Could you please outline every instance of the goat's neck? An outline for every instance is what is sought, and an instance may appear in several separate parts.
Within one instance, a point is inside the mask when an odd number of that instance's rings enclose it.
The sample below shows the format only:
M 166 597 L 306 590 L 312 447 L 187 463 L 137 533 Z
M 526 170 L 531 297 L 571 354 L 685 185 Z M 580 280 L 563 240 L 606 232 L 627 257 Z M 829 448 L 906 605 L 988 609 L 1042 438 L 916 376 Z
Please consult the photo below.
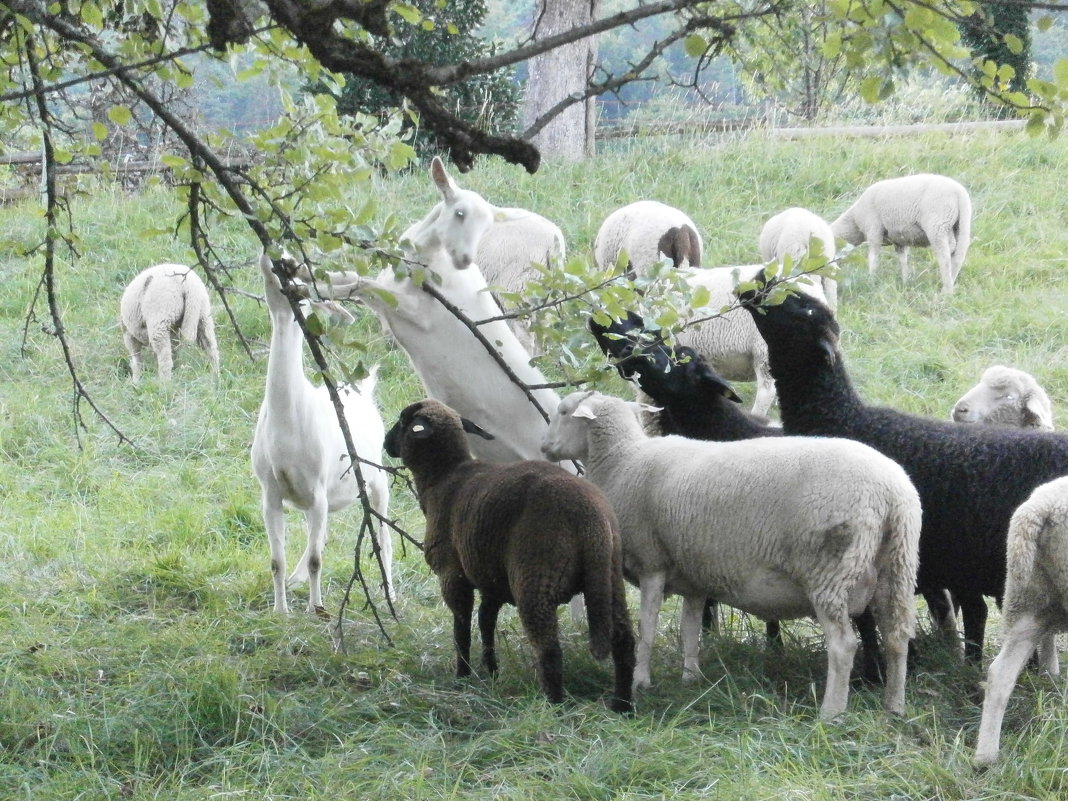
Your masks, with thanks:
M 268 360 L 266 390 L 266 402 L 272 409 L 279 410 L 293 407 L 304 395 L 307 383 L 303 369 L 303 334 L 287 301 L 286 309 L 271 310 L 272 334 Z

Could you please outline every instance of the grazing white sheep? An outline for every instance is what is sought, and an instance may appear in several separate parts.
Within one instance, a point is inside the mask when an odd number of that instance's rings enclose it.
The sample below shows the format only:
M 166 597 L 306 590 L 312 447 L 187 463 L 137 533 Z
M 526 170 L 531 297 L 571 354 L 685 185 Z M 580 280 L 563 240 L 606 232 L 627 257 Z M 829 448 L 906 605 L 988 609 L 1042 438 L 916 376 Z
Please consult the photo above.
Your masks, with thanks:
M 763 226 L 759 239 L 759 247 L 762 261 L 769 262 L 773 260 L 783 265 L 788 255 L 795 264 L 810 256 L 812 240 L 818 241 L 822 247 L 822 255 L 828 262 L 836 256 L 835 238 L 830 226 L 823 218 L 804 208 L 791 207 L 771 217 Z M 829 275 L 820 275 L 819 279 L 828 305 L 832 311 L 837 311 L 837 281 Z
M 638 577 L 641 604 L 635 685 L 650 685 L 649 661 L 658 611 L 665 592 L 683 595 L 684 678 L 698 675 L 697 653 L 702 611 L 707 598 L 774 620 L 816 615 L 827 640 L 828 676 L 820 717 L 832 719 L 846 709 L 849 675 L 857 643 L 849 618 L 871 605 L 886 648 L 887 672 L 884 708 L 903 713 L 907 645 L 915 626 L 914 585 L 917 567 L 921 512 L 918 494 L 901 467 L 870 448 L 847 440 L 771 437 L 729 442 L 695 441 L 676 436 L 647 438 L 627 402 L 596 393 L 580 392 L 564 398 L 551 424 L 544 445 L 547 457 L 582 459 L 589 478 L 607 496 L 620 521 L 625 575 Z
M 734 267 L 724 267 L 689 270 L 686 279 L 691 287 L 707 289 L 710 297 L 706 304 L 695 311 L 699 318 L 717 314 L 722 308 L 735 305 L 730 311 L 687 328 L 677 336 L 679 344 L 690 347 L 706 360 L 715 371 L 729 381 L 756 381 L 757 387 L 751 410 L 756 415 L 766 415 L 776 398 L 776 390 L 769 363 L 767 346 L 748 312 L 737 306 L 733 290 L 738 283 L 750 280 L 762 270 L 763 264 Z M 825 297 L 822 289 L 810 276 L 795 279 L 798 290 L 824 302 Z
M 309 579 L 308 609 L 319 614 L 323 610 L 320 579 L 323 549 L 327 538 L 328 515 L 350 505 L 359 498 L 358 483 L 351 468 L 346 444 L 326 386 L 314 387 L 303 373 L 303 335 L 266 252 L 260 260 L 272 330 L 265 391 L 252 443 L 252 466 L 262 490 L 262 510 L 270 546 L 275 612 L 288 612 L 286 593 L 286 530 L 284 505 L 303 511 L 307 529 L 307 546 L 288 582 L 291 586 Z M 388 511 L 388 473 L 374 465 L 380 465 L 385 426 L 372 398 L 376 377 L 374 370 L 369 377 L 349 387 L 339 387 L 345 418 L 358 457 L 362 460 L 360 466 L 372 508 L 384 517 Z M 395 598 L 392 580 L 392 544 L 389 530 L 375 527 L 388 598 Z M 292 273 L 296 265 L 284 256 L 279 265 Z
M 206 287 L 198 275 L 186 265 L 163 263 L 143 270 L 126 287 L 120 302 L 120 316 L 124 342 L 129 354 L 132 380 L 136 383 L 140 380 L 143 365 L 142 350 L 148 344 L 156 355 L 159 380 L 168 381 L 171 377 L 175 349 L 180 338 L 188 342 L 194 342 L 206 352 L 213 372 L 217 374 L 219 369 L 219 354 L 214 328 L 210 298 Z
M 1040 668 L 1054 677 L 1059 677 L 1059 662 L 1055 641 L 1055 633 L 1068 631 L 1068 477 L 1062 477 L 1039 486 L 1011 517 L 1007 546 L 1007 574 L 1002 612 L 1002 648 L 988 669 L 982 714 L 974 759 L 979 764 L 989 764 L 996 760 L 1000 749 L 1000 732 L 1007 703 L 1018 676 L 1037 646 Z
M 408 277 L 398 278 L 390 268 L 373 280 L 350 272 L 330 272 L 318 289 L 334 298 L 357 296 L 373 309 L 408 355 L 429 396 L 439 400 L 496 437 L 490 441 L 475 436 L 469 443 L 476 458 L 495 463 L 541 458 L 540 443 L 547 426 L 547 416 L 559 403 L 559 396 L 549 388 L 531 390 L 545 417 L 489 353 L 486 343 L 493 347 L 512 372 L 527 385 L 543 385 L 548 381 L 530 362 L 530 355 L 503 320 L 477 326 L 487 342 L 482 342 L 421 284 Z M 423 220 L 412 225 L 402 237 L 412 248 L 411 258 L 436 277 L 425 282 L 474 322 L 500 316 L 501 312 L 474 260 L 479 242 L 494 219 L 494 207 L 473 191 L 460 189 L 447 173 L 440 159 L 432 160 L 431 176 L 443 199 Z
M 703 247 L 702 239 L 694 222 L 681 210 L 657 201 L 641 200 L 615 210 L 601 224 L 594 241 L 594 257 L 596 266 L 603 271 L 615 265 L 624 251 L 629 262 L 625 273 L 631 277 L 645 275 L 649 268 L 665 258 L 671 261 L 677 268 L 701 266 Z
M 951 420 L 962 423 L 978 423 L 1045 430 L 1050 431 L 1054 430 L 1050 397 L 1032 375 L 1021 370 L 1000 365 L 993 365 L 984 371 L 978 384 L 962 396 L 954 405 L 951 411 Z
M 943 294 L 952 293 L 957 276 L 965 259 L 971 240 L 972 204 L 968 192 L 960 183 L 946 176 L 925 173 L 879 181 L 867 188 L 849 208 L 830 225 L 833 233 L 853 246 L 867 241 L 869 271 L 874 272 L 878 264 L 880 247 L 885 244 L 894 244 L 900 262 L 902 279 L 907 281 L 911 275 L 908 259 L 909 246 L 930 246 L 939 265 Z

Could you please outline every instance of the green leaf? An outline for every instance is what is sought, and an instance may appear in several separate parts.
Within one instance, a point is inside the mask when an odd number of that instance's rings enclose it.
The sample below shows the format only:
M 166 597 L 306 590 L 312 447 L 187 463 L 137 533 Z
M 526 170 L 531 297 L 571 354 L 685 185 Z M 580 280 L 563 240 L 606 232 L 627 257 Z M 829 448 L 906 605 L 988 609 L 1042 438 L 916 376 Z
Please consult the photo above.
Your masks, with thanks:
M 708 47 L 708 42 L 704 37 L 698 34 L 691 34 L 684 39 L 684 50 L 687 55 L 691 57 L 699 57 L 707 51 Z
M 129 107 L 121 105 L 117 105 L 108 109 L 107 115 L 110 120 L 117 125 L 124 125 L 130 122 L 133 116 Z
M 420 11 L 414 6 L 408 4 L 398 3 L 392 7 L 392 10 L 408 22 L 414 25 L 418 24 L 422 21 L 423 17 Z
M 1054 21 L 1051 15 L 1046 15 L 1038 18 L 1035 22 L 1037 29 L 1041 32 L 1047 32 L 1052 26 Z
M 1003 37 L 1005 43 L 1012 54 L 1017 55 L 1022 53 L 1024 49 L 1024 45 L 1020 38 L 1015 35 L 1007 32 Z
M 108 135 L 108 127 L 101 122 L 95 120 L 92 124 L 93 135 L 98 141 L 102 141 L 106 139 Z
M 173 169 L 180 169 L 186 167 L 189 163 L 187 159 L 173 154 L 164 154 L 159 158 L 162 164 Z

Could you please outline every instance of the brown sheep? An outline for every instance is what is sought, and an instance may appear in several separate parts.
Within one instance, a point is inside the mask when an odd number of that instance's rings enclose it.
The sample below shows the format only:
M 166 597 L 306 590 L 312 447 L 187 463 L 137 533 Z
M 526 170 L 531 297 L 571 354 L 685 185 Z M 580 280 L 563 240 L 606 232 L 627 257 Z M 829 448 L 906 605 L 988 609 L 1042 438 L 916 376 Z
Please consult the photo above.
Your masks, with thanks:
M 615 669 L 615 686 L 610 708 L 618 712 L 633 712 L 631 689 L 635 661 L 634 638 L 626 604 L 619 525 L 607 500 L 593 485 L 546 461 L 523 461 L 505 464 L 487 464 L 472 458 L 464 432 L 490 436 L 438 400 L 426 399 L 406 407 L 384 440 L 386 453 L 401 460 L 412 472 L 420 505 L 426 517 L 424 558 L 438 577 L 444 601 L 452 612 L 458 677 L 470 675 L 471 620 L 475 589 L 480 592 L 479 620 L 484 666 L 493 675 L 497 670 L 494 637 L 499 609 L 506 603 L 515 604 L 524 629 L 536 652 L 538 678 L 549 701 L 562 702 L 562 657 L 558 634 L 557 607 L 583 592 L 588 613 L 591 653 L 600 660 L 611 654 Z

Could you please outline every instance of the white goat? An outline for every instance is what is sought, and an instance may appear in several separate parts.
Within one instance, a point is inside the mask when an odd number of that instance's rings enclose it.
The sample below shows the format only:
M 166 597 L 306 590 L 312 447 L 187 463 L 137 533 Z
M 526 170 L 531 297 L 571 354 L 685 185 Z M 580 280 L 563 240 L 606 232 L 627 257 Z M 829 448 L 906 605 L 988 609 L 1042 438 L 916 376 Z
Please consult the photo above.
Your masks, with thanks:
M 272 330 L 264 399 L 260 408 L 252 448 L 253 470 L 262 487 L 262 510 L 270 546 L 275 612 L 288 612 L 286 593 L 286 530 L 284 505 L 303 511 L 307 528 L 307 547 L 287 583 L 291 586 L 308 579 L 310 583 L 308 610 L 319 613 L 323 610 L 320 577 L 329 514 L 347 507 L 359 498 L 359 490 L 336 413 L 326 387 L 314 387 L 303 373 L 303 335 L 266 252 L 260 260 Z M 339 387 L 347 425 L 358 457 L 372 508 L 384 517 L 388 510 L 388 474 L 380 468 L 385 426 L 371 396 L 377 379 L 374 372 L 367 378 L 351 387 Z M 375 527 L 388 598 L 395 598 L 392 577 L 392 541 L 389 531 Z M 291 269 L 293 263 L 284 256 L 280 263 Z
M 988 669 L 982 714 L 974 760 L 981 765 L 996 761 L 1000 748 L 1000 732 L 1008 700 L 1019 674 L 1037 646 L 1040 668 L 1054 677 L 1059 677 L 1059 662 L 1055 641 L 1055 633 L 1068 631 L 1068 477 L 1062 477 L 1039 486 L 1013 514 L 1010 522 L 1007 546 L 1007 573 L 1002 611 L 1003 647 Z
M 1021 370 L 1000 365 L 993 365 L 984 371 L 978 384 L 962 396 L 951 409 L 951 419 L 963 423 L 978 423 L 1044 430 L 1050 431 L 1054 430 L 1050 397 L 1032 375 Z
M 409 357 L 429 396 L 441 401 L 494 436 L 491 442 L 478 437 L 468 439 L 475 457 L 493 463 L 542 458 L 539 444 L 549 423 L 471 331 L 423 287 L 432 287 L 473 322 L 498 317 L 501 313 L 474 261 L 479 242 L 494 220 L 495 208 L 475 192 L 459 188 L 447 173 L 440 159 L 433 159 L 430 175 L 444 199 L 422 220 L 411 226 L 402 237 L 412 249 L 411 259 L 427 268 L 426 283 L 417 283 L 408 277 L 398 278 L 390 268 L 372 279 L 350 272 L 329 272 L 319 291 L 336 298 L 357 296 L 373 309 Z M 530 362 L 530 356 L 503 320 L 476 326 L 510 369 L 525 385 L 547 384 L 546 378 Z M 560 397 L 552 390 L 542 388 L 530 392 L 547 415 L 557 406 Z
M 194 271 L 184 265 L 165 263 L 146 268 L 134 278 L 125 289 L 120 302 L 120 316 L 124 342 L 129 353 L 132 380 L 136 383 L 140 380 L 143 365 L 142 352 L 145 345 L 150 345 L 157 358 L 158 375 L 161 381 L 168 381 L 171 377 L 175 349 L 180 338 L 198 344 L 208 355 L 213 373 L 219 374 L 219 353 L 215 335 L 210 298 L 204 283 Z
M 968 192 L 960 183 L 946 176 L 924 173 L 879 181 L 867 188 L 853 204 L 831 224 L 832 233 L 854 246 L 867 241 L 869 272 L 874 273 L 878 264 L 881 246 L 893 243 L 900 263 L 902 280 L 907 281 L 911 276 L 908 258 L 909 246 L 931 246 L 939 266 L 943 294 L 952 293 L 956 279 L 965 259 L 971 240 L 972 204 Z
M 692 441 L 679 436 L 647 437 L 624 400 L 583 391 L 564 398 L 551 424 L 544 445 L 547 457 L 583 459 L 590 480 L 603 491 L 619 518 L 625 574 L 636 576 L 642 593 L 635 685 L 650 686 L 650 656 L 658 612 L 665 592 L 683 596 L 684 679 L 699 674 L 697 655 L 702 613 L 707 597 L 772 620 L 816 615 L 827 640 L 828 675 L 820 717 L 832 720 L 846 708 L 849 676 L 857 643 L 849 618 L 871 606 L 886 649 L 887 675 L 884 708 L 903 713 L 907 646 L 915 625 L 914 583 L 917 569 L 921 512 L 918 494 L 902 468 L 873 449 L 850 440 L 797 437 L 769 437 L 730 442 Z
M 822 256 L 827 261 L 834 259 L 836 252 L 835 238 L 830 226 L 823 218 L 808 210 L 800 207 L 791 207 L 773 216 L 765 223 L 759 238 L 760 258 L 766 262 L 774 260 L 781 264 L 789 257 L 795 265 L 810 255 L 812 241 L 819 242 L 822 248 Z M 833 311 L 837 311 L 837 281 L 831 275 L 821 275 L 817 277 L 821 285 L 829 307 Z

